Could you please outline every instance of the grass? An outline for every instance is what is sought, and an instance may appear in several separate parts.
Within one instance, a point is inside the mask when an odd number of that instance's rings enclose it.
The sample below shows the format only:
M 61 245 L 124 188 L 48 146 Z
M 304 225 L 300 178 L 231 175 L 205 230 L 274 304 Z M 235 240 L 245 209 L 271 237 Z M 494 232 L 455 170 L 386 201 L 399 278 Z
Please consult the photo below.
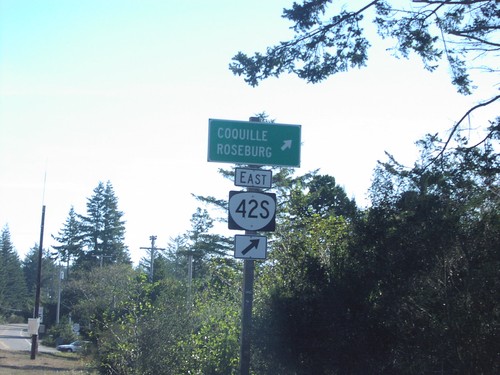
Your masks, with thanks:
M 97 371 L 92 370 L 80 355 L 76 354 L 55 352 L 53 353 L 38 353 L 34 360 L 30 359 L 30 351 L 10 351 L 0 350 L 0 375 L 14 375 L 29 374 L 51 375 L 55 374 L 62 375 L 97 375 Z

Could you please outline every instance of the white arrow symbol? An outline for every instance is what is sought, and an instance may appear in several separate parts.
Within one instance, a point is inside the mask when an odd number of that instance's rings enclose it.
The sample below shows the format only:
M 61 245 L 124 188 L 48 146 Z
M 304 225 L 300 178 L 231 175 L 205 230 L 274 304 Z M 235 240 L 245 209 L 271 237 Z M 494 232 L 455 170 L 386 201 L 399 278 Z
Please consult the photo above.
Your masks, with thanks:
M 281 150 L 283 151 L 288 148 L 289 149 L 291 149 L 292 144 L 292 140 L 285 140 L 282 145 Z

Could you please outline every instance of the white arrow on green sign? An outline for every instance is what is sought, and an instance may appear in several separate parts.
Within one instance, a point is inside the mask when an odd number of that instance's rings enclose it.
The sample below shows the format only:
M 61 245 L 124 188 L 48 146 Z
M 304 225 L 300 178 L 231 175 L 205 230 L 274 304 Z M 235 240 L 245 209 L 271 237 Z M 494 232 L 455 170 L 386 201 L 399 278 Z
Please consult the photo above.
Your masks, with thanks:
M 301 125 L 296 125 L 250 122 L 229 120 L 209 119 L 208 161 L 241 164 L 300 167 Z

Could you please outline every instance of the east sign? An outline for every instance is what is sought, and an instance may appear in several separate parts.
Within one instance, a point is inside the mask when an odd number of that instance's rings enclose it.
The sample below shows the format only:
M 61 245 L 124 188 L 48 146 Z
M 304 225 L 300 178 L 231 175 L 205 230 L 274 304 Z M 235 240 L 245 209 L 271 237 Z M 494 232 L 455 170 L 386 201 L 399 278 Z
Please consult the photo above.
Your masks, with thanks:
M 272 182 L 272 171 L 268 170 L 248 168 L 235 168 L 235 177 L 234 182 L 235 186 L 251 187 L 258 188 L 271 188 Z

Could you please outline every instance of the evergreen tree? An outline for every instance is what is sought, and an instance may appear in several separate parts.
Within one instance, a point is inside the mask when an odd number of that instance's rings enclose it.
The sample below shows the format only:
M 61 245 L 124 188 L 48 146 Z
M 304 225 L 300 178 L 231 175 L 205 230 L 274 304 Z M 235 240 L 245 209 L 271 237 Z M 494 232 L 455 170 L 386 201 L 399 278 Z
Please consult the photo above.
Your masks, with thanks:
M 80 215 L 81 224 L 82 244 L 85 248 L 81 254 L 76 260 L 77 267 L 86 269 L 96 266 L 102 266 L 107 264 L 120 263 L 130 263 L 127 247 L 124 245 L 125 223 L 122 219 L 123 213 L 118 210 L 118 202 L 111 184 L 109 180 L 105 186 L 101 181 L 93 191 L 93 195 L 87 200 L 87 216 Z
M 56 249 L 56 255 L 58 259 L 66 264 L 66 268 L 69 269 L 70 264 L 73 259 L 82 255 L 83 249 L 82 240 L 83 242 L 83 236 L 81 226 L 78 215 L 76 213 L 73 206 L 70 209 L 67 219 L 57 236 L 51 236 L 56 241 L 61 244 L 57 246 L 52 246 L 55 251 Z
M 13 246 L 9 228 L 6 226 L 2 229 L 0 241 L 0 272 L 3 276 L 0 280 L 0 307 L 4 314 L 9 312 L 16 311 L 18 312 L 26 308 L 27 296 L 26 284 L 24 278 L 19 257 Z
M 195 284 L 200 286 L 210 282 L 209 270 L 211 261 L 218 259 L 226 266 L 235 268 L 234 259 L 226 257 L 228 251 L 231 250 L 231 239 L 222 235 L 211 233 L 214 221 L 207 210 L 198 207 L 192 216 L 191 221 L 191 230 L 171 240 L 163 256 L 159 256 L 155 263 L 156 270 L 158 271 L 158 275 L 169 276 L 178 280 L 187 282 L 187 295 L 192 296 L 195 292 Z M 206 198 L 199 197 L 200 201 Z M 147 264 L 144 261 L 143 267 Z
M 41 286 L 41 297 L 42 303 L 48 302 L 57 298 L 57 284 L 58 268 L 54 261 L 51 257 L 50 252 L 47 250 L 43 252 L 42 259 Z M 37 244 L 35 244 L 26 255 L 22 263 L 22 268 L 27 289 L 30 298 L 33 297 L 33 303 L 35 294 L 37 277 L 39 248 Z
M 230 248 L 229 241 L 226 237 L 211 233 L 209 232 L 213 227 L 214 220 L 210 217 L 209 212 L 205 209 L 197 208 L 191 219 L 191 229 L 187 235 L 188 243 L 187 241 L 188 251 L 193 257 L 193 274 L 200 276 L 204 273 L 204 262 L 212 257 L 216 257 L 225 256 L 229 248 Z
M 165 253 L 165 263 L 170 266 L 168 271 L 164 271 L 171 274 L 174 279 L 181 280 L 185 281 L 187 274 L 187 257 L 186 259 L 187 251 L 187 240 L 186 235 L 179 235 L 174 238 L 171 238 L 168 244 Z
M 468 95 L 478 87 L 471 76 L 472 71 L 493 74 L 494 79 L 475 80 L 487 89 L 481 102 L 464 111 L 464 116 L 453 125 L 451 134 L 470 125 L 467 121 L 473 111 L 500 101 L 500 96 L 496 91 L 498 68 L 495 63 L 499 46 L 498 37 L 500 13 L 497 0 L 448 1 L 444 0 L 423 0 L 403 1 L 375 0 L 366 2 L 321 0 L 301 0 L 293 3 L 291 7 L 283 10 L 283 18 L 292 21 L 293 38 L 268 47 L 264 53 L 258 52 L 249 56 L 241 52 L 234 56 L 229 67 L 235 75 L 244 76 L 245 81 L 252 86 L 258 85 L 260 81 L 290 73 L 312 83 L 318 83 L 335 74 L 368 65 L 369 49 L 379 38 L 390 40 L 392 47 L 386 49 L 397 57 L 409 58 L 413 54 L 420 57 L 426 70 L 433 71 L 443 62 L 448 66 L 452 83 L 460 94 Z M 370 21 L 377 29 L 378 33 L 370 33 Z M 484 121 L 476 127 L 486 130 L 488 123 Z
M 315 172 L 293 178 L 289 170 L 283 170 L 277 175 L 280 213 L 277 218 L 277 229 L 271 235 L 271 248 L 268 252 L 268 259 L 258 270 L 255 292 L 255 368 L 257 373 L 290 374 L 333 374 L 333 363 L 342 360 L 342 346 L 350 339 L 348 331 L 351 324 L 342 320 L 354 307 L 345 278 L 347 271 L 347 248 L 351 221 L 358 215 L 355 202 L 348 199 L 343 189 L 336 184 L 333 177 L 319 175 Z
M 60 274 L 60 269 L 51 257 L 50 252 L 47 250 L 43 252 L 42 259 L 41 282 L 40 286 L 41 290 L 40 296 L 41 300 L 41 304 L 44 308 L 44 324 L 50 324 L 55 321 L 56 309 L 58 297 L 59 280 Z M 26 255 L 22 262 L 22 269 L 28 292 L 28 304 L 30 307 L 30 312 L 33 308 L 35 299 L 38 265 L 39 246 L 35 244 Z
M 111 183 L 108 181 L 105 188 L 104 195 L 104 227 L 103 238 L 104 254 L 109 254 L 111 262 L 120 263 L 131 263 L 130 258 L 128 253 L 128 249 L 124 243 L 125 235 L 125 221 L 122 220 L 123 212 L 118 210 L 118 200 L 115 194 Z
M 296 74 L 301 78 L 313 83 L 319 82 L 334 74 L 367 65 L 370 40 L 375 40 L 377 36 L 394 40 L 394 48 L 389 49 L 397 56 L 407 58 L 412 52 L 421 58 L 425 68 L 431 71 L 435 70 L 441 60 L 445 60 L 449 65 L 453 83 L 461 93 L 467 94 L 471 92 L 472 84 L 468 71 L 477 68 L 495 73 L 494 64 L 489 71 L 486 67 L 474 66 L 479 58 L 490 55 L 494 57 L 499 45 L 495 37 L 499 29 L 497 1 L 491 0 L 453 1 L 439 1 L 424 0 L 404 2 L 377 0 L 360 4 L 356 2 L 346 2 L 339 4 L 330 0 L 303 0 L 299 2 L 294 2 L 291 8 L 283 10 L 283 17 L 293 22 L 294 38 L 267 48 L 266 53 L 255 53 L 252 57 L 240 52 L 234 57 L 230 68 L 234 74 L 246 76 L 245 81 L 253 86 L 257 85 L 261 80 L 288 72 Z M 371 35 L 366 32 L 365 25 L 371 20 L 378 30 L 378 35 Z
M 4 310 L 5 300 L 5 293 L 7 278 L 7 272 L 3 255 L 0 252 L 0 316 L 4 314 L 5 314 L 6 310 Z M 1 240 L 0 242 L 0 246 L 2 246 Z M 6 227 L 4 227 L 5 231 Z
M 185 280 L 186 276 L 186 255 L 187 253 L 185 244 L 186 240 L 185 235 L 179 235 L 174 238 L 171 238 L 165 250 L 155 252 L 154 267 L 154 282 L 171 277 L 178 280 Z M 150 264 L 151 262 L 150 257 L 142 257 L 139 263 L 139 268 L 144 274 L 149 275 L 150 271 Z
M 498 319 L 500 288 L 498 244 L 500 240 L 500 201 L 498 193 L 500 179 L 500 159 L 493 144 L 500 134 L 496 131 L 491 139 L 480 146 L 467 146 L 464 138 L 456 140 L 460 147 L 446 151 L 441 140 L 431 135 L 419 143 L 422 149 L 422 158 L 410 171 L 391 158 L 377 168 L 372 189 L 373 203 L 363 224 L 356 231 L 359 244 L 351 254 L 359 267 L 358 279 L 353 278 L 353 284 L 363 285 L 361 290 L 369 291 L 365 304 L 369 314 L 365 317 L 377 335 L 372 343 L 363 340 L 365 356 L 373 359 L 378 356 L 377 362 L 365 361 L 364 368 L 370 368 L 372 373 L 417 374 L 427 373 L 494 374 L 498 372 L 497 350 L 492 343 L 497 341 L 498 331 L 495 327 Z

